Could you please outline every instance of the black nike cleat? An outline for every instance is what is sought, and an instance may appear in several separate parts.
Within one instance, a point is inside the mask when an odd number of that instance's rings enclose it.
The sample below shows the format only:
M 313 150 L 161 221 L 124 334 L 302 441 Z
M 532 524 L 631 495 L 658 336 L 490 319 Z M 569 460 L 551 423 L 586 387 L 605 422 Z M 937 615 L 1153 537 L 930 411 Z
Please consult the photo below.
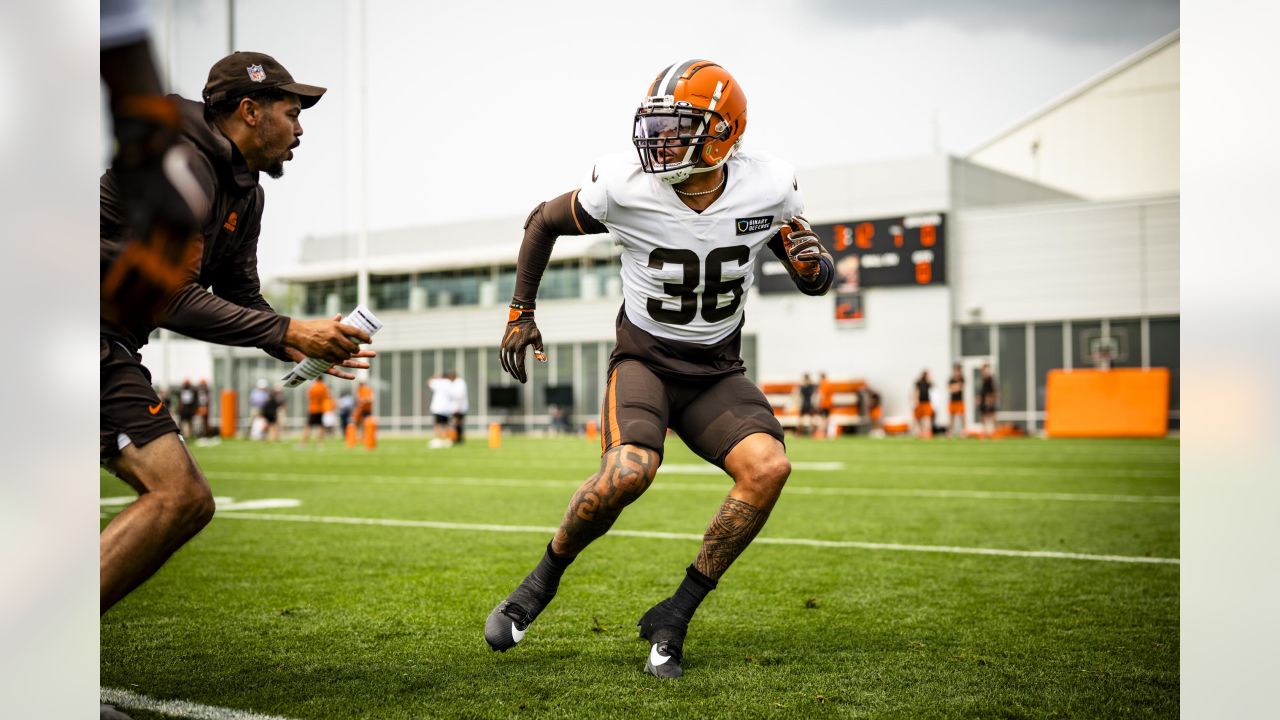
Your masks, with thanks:
M 652 643 L 644 671 L 662 679 L 676 679 L 682 676 L 683 643 L 687 630 L 689 620 L 670 609 L 665 599 L 648 610 L 639 621 L 640 637 Z
M 557 587 L 548 588 L 531 574 L 523 580 L 519 586 L 488 615 L 485 627 L 485 640 L 493 650 L 503 652 L 513 647 L 523 639 L 530 625 L 555 596 Z

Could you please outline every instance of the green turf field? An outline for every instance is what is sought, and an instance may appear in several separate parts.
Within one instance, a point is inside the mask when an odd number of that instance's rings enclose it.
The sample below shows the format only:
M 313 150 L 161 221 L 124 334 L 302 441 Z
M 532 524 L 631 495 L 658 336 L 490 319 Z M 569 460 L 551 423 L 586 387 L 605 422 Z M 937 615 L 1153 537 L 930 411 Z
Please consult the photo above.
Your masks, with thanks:
M 769 523 L 702 606 L 685 644 L 685 678 L 665 683 L 642 673 L 648 646 L 637 638 L 635 622 L 645 609 L 673 591 L 698 549 L 698 537 L 731 484 L 671 437 L 663 471 L 647 494 L 623 514 L 616 531 L 590 547 L 566 573 L 560 593 L 518 647 L 504 654 L 490 652 L 481 635 L 486 615 L 536 563 L 575 486 L 595 469 L 599 446 L 580 438 L 507 438 L 498 451 L 479 440 L 461 448 L 427 450 L 425 440 L 388 440 L 374 453 L 332 445 L 320 450 L 237 441 L 195 450 L 217 496 L 239 502 L 267 499 L 298 500 L 298 506 L 221 510 L 210 526 L 148 582 L 113 609 L 101 623 L 101 682 L 104 688 L 288 718 L 547 717 L 620 718 L 888 717 L 1060 718 L 1177 717 L 1179 693 L 1178 441 L 792 440 L 788 449 L 796 468 Z M 128 486 L 104 474 L 103 498 L 127 496 Z M 974 554 L 974 548 L 1030 553 Z M 138 710 L 135 720 L 167 716 Z M 104 518 L 120 508 L 105 503 Z

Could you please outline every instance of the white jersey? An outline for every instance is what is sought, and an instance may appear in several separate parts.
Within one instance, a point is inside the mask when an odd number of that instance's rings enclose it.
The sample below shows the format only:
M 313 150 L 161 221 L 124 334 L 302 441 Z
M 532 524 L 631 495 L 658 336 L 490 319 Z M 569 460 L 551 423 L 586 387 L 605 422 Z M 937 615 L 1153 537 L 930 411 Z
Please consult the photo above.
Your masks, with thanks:
M 683 203 L 672 188 L 641 168 L 638 156 L 633 152 L 601 157 L 576 197 L 584 210 L 605 225 L 624 250 L 621 258 L 625 311 L 630 323 L 657 337 L 709 346 L 730 336 L 742 322 L 744 297 L 753 284 L 756 255 L 788 219 L 804 211 L 791 166 L 772 157 L 741 152 L 726 162 L 726 188 L 710 207 L 697 214 Z

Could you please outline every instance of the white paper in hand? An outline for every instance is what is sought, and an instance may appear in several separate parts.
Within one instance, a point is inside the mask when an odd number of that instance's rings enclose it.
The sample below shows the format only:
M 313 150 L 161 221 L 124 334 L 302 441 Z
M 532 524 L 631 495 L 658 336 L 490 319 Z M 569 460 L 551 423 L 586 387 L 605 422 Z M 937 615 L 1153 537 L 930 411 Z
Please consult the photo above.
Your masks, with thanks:
M 314 358 L 308 358 L 298 364 L 287 374 L 282 379 L 285 387 L 296 387 L 323 374 L 336 363 Z M 363 330 L 368 333 L 371 337 L 382 327 L 382 323 L 363 305 L 359 305 L 343 318 L 340 322 Z

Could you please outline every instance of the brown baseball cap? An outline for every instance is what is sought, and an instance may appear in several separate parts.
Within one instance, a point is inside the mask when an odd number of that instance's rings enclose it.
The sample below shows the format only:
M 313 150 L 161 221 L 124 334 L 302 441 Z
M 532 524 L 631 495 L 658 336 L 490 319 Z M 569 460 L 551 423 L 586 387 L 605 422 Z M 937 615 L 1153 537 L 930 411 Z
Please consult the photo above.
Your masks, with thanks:
M 223 58 L 212 66 L 202 94 L 206 105 L 243 97 L 265 89 L 278 89 L 295 94 L 299 97 L 302 108 L 308 108 L 316 104 L 327 88 L 295 82 L 290 73 L 272 57 L 263 53 L 238 51 Z

